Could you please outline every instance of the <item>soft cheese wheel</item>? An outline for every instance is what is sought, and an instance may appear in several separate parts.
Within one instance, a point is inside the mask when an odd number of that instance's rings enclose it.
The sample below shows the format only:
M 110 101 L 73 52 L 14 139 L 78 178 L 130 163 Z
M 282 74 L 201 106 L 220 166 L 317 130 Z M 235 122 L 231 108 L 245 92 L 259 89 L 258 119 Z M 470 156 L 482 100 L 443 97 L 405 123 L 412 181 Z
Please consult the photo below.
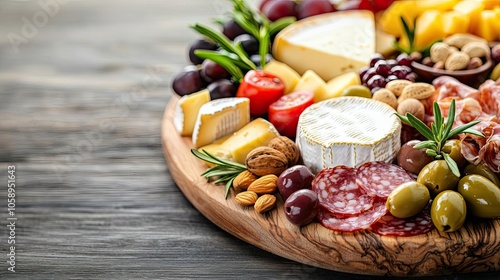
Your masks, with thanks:
M 304 74 L 308 70 L 312 70 L 320 76 L 323 80 L 327 81 L 343 73 L 357 71 L 362 67 L 368 65 L 371 57 L 375 51 L 375 27 L 373 13 L 369 11 L 346 11 L 337 13 L 329 13 L 310 17 L 299 21 L 289 26 L 278 33 L 273 44 L 273 57 L 279 61 L 286 63 L 300 74 Z
M 342 165 L 357 167 L 368 161 L 382 161 L 391 162 L 396 155 L 401 145 L 400 141 L 401 123 L 395 114 L 395 110 L 386 104 L 372 99 L 348 96 L 331 99 L 311 105 L 300 115 L 297 131 L 296 142 L 300 150 L 304 164 L 316 173 L 326 168 Z

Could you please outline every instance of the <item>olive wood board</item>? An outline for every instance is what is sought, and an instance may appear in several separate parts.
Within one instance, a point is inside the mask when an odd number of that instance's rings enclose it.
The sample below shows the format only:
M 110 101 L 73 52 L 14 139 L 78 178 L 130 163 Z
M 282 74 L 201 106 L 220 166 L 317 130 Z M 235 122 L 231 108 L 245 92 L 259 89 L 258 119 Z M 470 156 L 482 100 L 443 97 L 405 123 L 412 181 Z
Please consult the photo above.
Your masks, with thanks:
M 191 137 L 181 137 L 175 129 L 173 122 L 175 106 L 178 97 L 172 97 L 165 111 L 162 124 L 162 140 L 163 152 L 171 174 L 179 188 L 185 196 L 202 214 L 219 227 L 242 240 L 269 252 L 305 264 L 346 273 L 395 276 L 425 276 L 492 271 L 500 271 L 500 220 L 483 220 L 469 221 L 459 230 L 452 233 L 444 233 L 434 230 L 427 234 L 410 237 L 399 237 L 383 236 L 367 231 L 351 233 L 340 233 L 332 231 L 315 222 L 303 227 L 297 227 L 288 221 L 283 211 L 283 201 L 278 194 L 277 208 L 265 214 L 257 214 L 252 207 L 243 207 L 234 202 L 234 195 L 232 191 L 227 199 L 224 198 L 224 185 L 214 185 L 199 175 L 208 168 L 203 162 L 192 155 L 190 151 L 193 147 Z

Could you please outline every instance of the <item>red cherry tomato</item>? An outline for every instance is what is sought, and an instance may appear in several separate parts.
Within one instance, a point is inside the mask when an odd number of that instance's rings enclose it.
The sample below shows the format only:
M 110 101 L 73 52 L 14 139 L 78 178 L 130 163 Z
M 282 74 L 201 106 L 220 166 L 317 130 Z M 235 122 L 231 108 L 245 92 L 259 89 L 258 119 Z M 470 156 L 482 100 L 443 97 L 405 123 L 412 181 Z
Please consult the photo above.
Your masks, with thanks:
M 313 101 L 314 95 L 312 92 L 304 91 L 298 91 L 285 95 L 269 106 L 269 121 L 275 126 L 279 133 L 292 139 L 295 138 L 299 118 L 302 112 L 308 107 L 314 103 Z
M 238 89 L 236 96 L 239 97 L 246 97 L 250 99 L 250 114 L 257 116 L 262 115 L 267 113 L 270 104 L 278 100 L 284 93 L 284 84 L 277 76 L 261 70 L 249 70 L 246 74 Z

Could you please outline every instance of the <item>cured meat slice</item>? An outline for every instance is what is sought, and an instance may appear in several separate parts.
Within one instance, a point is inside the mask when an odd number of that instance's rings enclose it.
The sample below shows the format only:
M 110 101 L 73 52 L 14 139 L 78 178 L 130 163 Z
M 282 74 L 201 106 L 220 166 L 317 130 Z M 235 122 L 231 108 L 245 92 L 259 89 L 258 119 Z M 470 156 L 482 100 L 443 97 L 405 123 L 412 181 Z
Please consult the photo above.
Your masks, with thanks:
M 430 202 L 425 209 L 417 215 L 409 218 L 403 219 L 395 217 L 388 213 L 384 216 L 381 219 L 371 226 L 371 231 L 381 235 L 394 236 L 413 236 L 427 233 L 434 229 L 434 226 L 430 214 Z
M 372 208 L 357 215 L 348 217 L 335 214 L 323 209 L 320 210 L 317 216 L 321 224 L 327 228 L 335 231 L 346 232 L 352 232 L 362 230 L 368 228 L 376 222 L 386 214 L 388 210 L 385 206 L 385 201 L 381 199 L 375 199 L 374 203 Z
M 333 213 L 348 216 L 355 215 L 371 208 L 373 204 L 374 198 L 366 194 L 364 190 L 360 188 L 356 182 L 356 169 L 342 165 L 332 168 L 324 169 L 316 176 L 312 184 L 312 190 L 318 194 L 320 206 Z
M 409 173 L 399 166 L 384 162 L 376 161 L 378 162 L 367 162 L 358 167 L 357 178 L 357 182 L 360 187 L 365 190 L 368 195 L 386 199 L 393 190 L 400 185 L 407 182 L 415 181 Z

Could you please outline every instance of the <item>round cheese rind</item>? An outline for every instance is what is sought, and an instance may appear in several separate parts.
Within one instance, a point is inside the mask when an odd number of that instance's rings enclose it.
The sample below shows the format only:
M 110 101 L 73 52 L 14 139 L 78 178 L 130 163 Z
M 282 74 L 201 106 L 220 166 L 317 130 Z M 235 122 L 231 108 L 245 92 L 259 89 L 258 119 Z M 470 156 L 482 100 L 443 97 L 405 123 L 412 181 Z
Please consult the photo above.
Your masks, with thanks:
M 304 164 L 316 173 L 326 168 L 342 165 L 357 167 L 367 161 L 379 161 L 392 162 L 401 146 L 400 135 L 402 125 L 393 108 L 384 103 L 367 98 L 346 96 L 331 99 L 311 105 L 301 115 L 298 122 L 296 142 L 300 150 Z

